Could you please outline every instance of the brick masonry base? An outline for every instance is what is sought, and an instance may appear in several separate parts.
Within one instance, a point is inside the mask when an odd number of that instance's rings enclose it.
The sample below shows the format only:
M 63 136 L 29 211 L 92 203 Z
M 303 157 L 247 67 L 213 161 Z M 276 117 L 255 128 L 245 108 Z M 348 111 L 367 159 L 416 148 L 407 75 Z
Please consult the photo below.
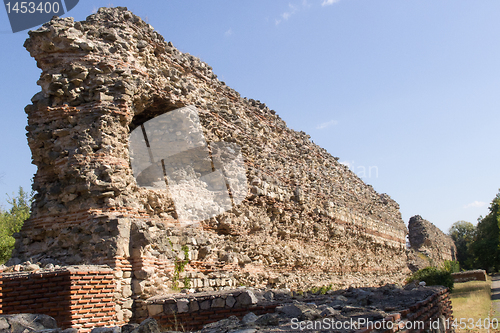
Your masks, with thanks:
M 86 270 L 81 270 L 66 268 L 59 270 L 38 273 L 34 272 L 4 273 L 0 275 L 0 314 L 11 314 L 26 313 L 45 314 L 53 317 L 60 328 L 75 328 L 82 332 L 90 331 L 93 327 L 112 326 L 117 324 L 114 298 L 115 284 L 112 269 Z

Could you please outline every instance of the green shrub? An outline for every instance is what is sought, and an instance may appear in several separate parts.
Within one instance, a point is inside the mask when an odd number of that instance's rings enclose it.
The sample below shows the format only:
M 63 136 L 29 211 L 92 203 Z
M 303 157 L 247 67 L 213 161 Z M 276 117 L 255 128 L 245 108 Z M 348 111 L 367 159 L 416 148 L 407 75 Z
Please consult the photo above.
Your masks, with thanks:
M 414 281 L 425 281 L 427 286 L 438 285 L 442 285 L 449 288 L 451 291 L 453 288 L 453 278 L 450 272 L 443 269 L 439 269 L 435 267 L 427 267 L 417 271 L 410 277 L 407 280 L 408 283 Z
M 446 260 L 443 262 L 442 269 L 451 273 L 455 273 L 460 271 L 460 265 L 458 261 Z
M 2 264 L 9 260 L 15 244 L 15 239 L 11 236 L 15 233 L 20 231 L 24 222 L 30 215 L 30 208 L 33 194 L 28 194 L 20 187 L 17 197 L 8 199 L 7 201 L 11 206 L 9 210 L 5 211 L 0 207 L 0 264 Z
M 319 294 L 323 295 L 325 294 L 333 288 L 332 284 L 331 284 L 327 286 L 317 287 L 313 287 L 308 291 L 311 293 L 315 294 Z

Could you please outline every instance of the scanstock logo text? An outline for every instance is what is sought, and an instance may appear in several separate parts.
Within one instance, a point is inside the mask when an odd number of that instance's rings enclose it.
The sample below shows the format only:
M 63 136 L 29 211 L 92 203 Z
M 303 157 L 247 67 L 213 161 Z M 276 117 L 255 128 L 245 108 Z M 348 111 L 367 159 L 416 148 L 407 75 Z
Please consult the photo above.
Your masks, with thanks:
M 74 8 L 78 4 L 79 0 L 60 0 L 50 1 L 46 0 L 42 1 L 41 0 L 35 1 L 18 1 L 4 0 L 4 3 L 10 23 L 13 33 L 17 32 L 38 26 L 51 20 L 52 16 L 61 16 Z

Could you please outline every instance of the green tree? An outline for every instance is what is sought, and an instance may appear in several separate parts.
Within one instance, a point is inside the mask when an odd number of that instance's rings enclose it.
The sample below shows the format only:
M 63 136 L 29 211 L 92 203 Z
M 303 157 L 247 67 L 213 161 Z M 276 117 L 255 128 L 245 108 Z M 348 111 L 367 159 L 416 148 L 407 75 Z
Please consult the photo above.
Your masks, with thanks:
M 448 233 L 455 243 L 457 250 L 457 259 L 463 269 L 473 269 L 473 264 L 474 258 L 470 247 L 474 240 L 476 229 L 472 223 L 464 221 L 456 221 L 450 228 Z
M 30 215 L 30 209 L 32 198 L 32 196 L 27 193 L 20 187 L 17 197 L 11 198 L 7 200 L 11 207 L 8 211 L 3 211 L 0 207 L 0 263 L 3 263 L 9 259 L 15 244 L 15 239 L 11 236 L 15 233 L 20 231 L 24 222 Z
M 500 209 L 499 211 L 500 203 L 500 191 L 493 200 L 489 208 L 489 214 L 483 218 L 479 217 L 476 229 L 475 239 L 471 246 L 471 248 L 474 258 L 476 268 L 481 268 L 486 270 L 489 272 L 498 271 L 500 268 Z

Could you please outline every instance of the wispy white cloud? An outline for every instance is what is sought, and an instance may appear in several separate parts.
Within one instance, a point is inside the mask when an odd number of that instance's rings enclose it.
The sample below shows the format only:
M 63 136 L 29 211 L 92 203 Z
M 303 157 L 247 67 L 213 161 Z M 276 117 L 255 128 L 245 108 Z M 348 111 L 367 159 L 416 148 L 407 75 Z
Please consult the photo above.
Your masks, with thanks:
M 464 206 L 465 209 L 470 208 L 478 208 L 486 206 L 488 204 L 485 202 L 475 201 L 473 202 L 468 204 Z
M 322 6 L 334 5 L 332 4 L 337 3 L 341 0 L 325 0 L 322 2 Z
M 315 128 L 317 129 L 324 129 L 335 125 L 339 122 L 335 120 L 331 120 L 327 122 L 324 122 L 320 124 Z
M 284 12 L 282 13 L 278 19 L 275 19 L 275 24 L 278 25 L 282 22 L 288 20 L 294 15 L 302 9 L 311 7 L 311 6 L 308 2 L 308 0 L 302 0 L 301 5 L 299 4 L 295 4 L 289 3 L 288 5 L 288 9 Z
M 293 15 L 298 11 L 298 6 L 289 3 L 288 8 L 288 10 L 284 12 L 280 15 L 280 19 L 276 19 L 275 21 L 276 25 L 280 24 L 282 21 L 282 20 L 286 21 Z
M 226 37 L 232 36 L 233 34 L 232 28 L 231 28 L 227 30 L 224 34 Z

